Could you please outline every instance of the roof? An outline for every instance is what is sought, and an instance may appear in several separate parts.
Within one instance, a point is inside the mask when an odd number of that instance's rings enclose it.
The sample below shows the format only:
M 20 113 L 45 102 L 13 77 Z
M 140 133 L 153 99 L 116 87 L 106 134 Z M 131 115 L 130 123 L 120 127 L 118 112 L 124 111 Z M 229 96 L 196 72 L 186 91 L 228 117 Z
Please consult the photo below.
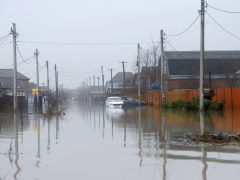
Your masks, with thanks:
M 123 78 L 123 72 L 118 72 L 112 79 L 113 82 L 123 82 L 124 81 Z M 134 74 L 130 72 L 125 72 L 125 80 L 127 81 L 128 80 L 132 81 L 134 77 Z
M 206 59 L 240 59 L 240 51 L 205 51 L 205 55 L 204 53 Z M 186 59 L 184 60 L 191 59 L 200 59 L 200 52 L 198 51 L 166 51 L 165 54 L 168 59 Z
M 14 74 L 13 70 L 14 69 L 0 69 L 0 78 L 13 78 L 13 72 Z M 26 80 L 28 80 L 31 79 L 22 74 L 18 72 L 17 73 L 17 79 Z
M 211 74 L 236 74 L 240 69 L 240 51 L 206 51 L 205 54 L 204 68 L 204 72 L 207 73 L 211 72 Z M 200 52 L 198 51 L 177 51 L 179 52 L 173 51 L 167 51 L 169 52 L 165 52 L 166 57 L 168 60 L 169 74 L 172 75 L 199 75 L 200 57 Z

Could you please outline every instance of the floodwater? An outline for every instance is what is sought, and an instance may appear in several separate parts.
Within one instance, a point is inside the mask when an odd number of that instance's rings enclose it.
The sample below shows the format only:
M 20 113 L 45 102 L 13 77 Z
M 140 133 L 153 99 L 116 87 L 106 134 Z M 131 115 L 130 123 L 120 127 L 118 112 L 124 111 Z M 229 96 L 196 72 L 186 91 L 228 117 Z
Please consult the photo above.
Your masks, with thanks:
M 189 133 L 218 132 L 240 132 L 240 112 L 209 113 L 204 115 L 200 115 L 196 113 L 191 113 L 168 111 L 161 112 L 158 108 L 148 107 L 121 109 L 106 109 L 101 105 L 80 105 L 75 102 L 71 102 L 65 111 L 65 115 L 49 117 L 33 114 L 23 114 L 19 113 L 17 118 L 9 114 L 0 113 L 0 179 L 39 180 L 48 180 L 56 179 L 60 180 L 73 179 L 94 180 L 92 179 L 117 180 L 147 180 L 163 179 L 174 180 L 223 179 L 234 180 L 240 178 L 240 143 L 222 144 L 191 144 L 181 137 Z

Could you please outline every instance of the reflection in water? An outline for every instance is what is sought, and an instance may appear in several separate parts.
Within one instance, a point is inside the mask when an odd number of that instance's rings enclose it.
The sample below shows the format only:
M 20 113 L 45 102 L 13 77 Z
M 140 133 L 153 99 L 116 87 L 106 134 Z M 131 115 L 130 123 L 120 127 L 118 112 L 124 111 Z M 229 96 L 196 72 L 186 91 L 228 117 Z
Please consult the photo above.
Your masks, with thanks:
M 204 146 L 203 144 L 201 148 L 202 154 L 201 160 L 203 164 L 202 174 L 202 178 L 203 180 L 207 180 L 207 166 L 208 168 L 207 163 L 207 159 L 206 161 L 207 157 L 207 153 Z
M 162 136 L 163 152 L 163 175 L 162 179 L 165 180 L 166 178 L 166 168 L 167 160 L 166 156 L 167 152 L 166 149 L 167 143 L 167 139 L 166 135 L 167 131 L 166 127 L 167 129 L 166 122 L 166 116 L 165 112 L 161 111 L 162 123 Z
M 20 171 L 20 167 L 18 163 L 19 159 L 18 143 L 18 124 L 17 117 L 17 113 L 14 113 L 14 119 L 15 135 L 15 160 L 16 172 L 14 174 L 14 179 L 17 180 L 17 177 Z
M 50 151 L 50 133 L 51 129 L 50 124 L 50 117 L 48 114 L 47 118 L 48 124 L 48 142 L 47 140 L 48 144 L 47 142 L 47 149 L 49 153 Z
M 102 117 L 103 125 L 102 132 L 103 130 L 102 135 L 103 140 L 104 139 L 105 131 L 105 107 L 106 106 L 102 105 Z
M 138 128 L 139 136 L 138 141 L 139 151 L 139 155 L 140 161 L 139 162 L 139 166 L 142 167 L 143 160 L 142 155 L 142 134 L 141 119 L 141 109 L 142 108 L 138 107 L 138 126 L 139 124 Z
M 123 115 L 124 123 L 124 147 L 126 147 L 127 133 L 127 122 L 125 121 L 127 121 L 125 117 L 125 115 Z
M 101 111 L 99 111 L 98 115 L 99 113 L 99 116 L 98 127 L 100 130 L 101 122 Z
M 96 117 L 95 110 L 95 106 L 93 107 L 94 109 L 94 127 L 96 130 Z
M 40 117 L 39 116 L 41 115 L 37 114 L 36 113 L 36 117 L 35 115 L 37 122 L 37 158 L 36 167 L 38 167 L 39 169 L 40 163 L 40 150 L 41 152 L 40 147 L 41 149 L 40 145 L 41 141 L 40 143 L 40 129 L 41 131 L 40 124 Z
M 113 141 L 114 133 L 114 120 L 112 116 L 112 139 Z
M 207 164 L 206 160 L 207 156 L 207 153 L 205 149 L 204 144 L 201 145 L 201 150 L 202 154 L 201 161 L 203 165 L 202 174 L 202 178 L 203 180 L 207 180 Z M 200 111 L 200 134 L 203 135 L 204 135 L 205 129 L 204 130 L 205 125 L 204 127 L 205 123 L 204 112 L 202 111 Z
M 59 135 L 59 115 L 57 115 L 56 118 L 56 145 L 58 143 Z

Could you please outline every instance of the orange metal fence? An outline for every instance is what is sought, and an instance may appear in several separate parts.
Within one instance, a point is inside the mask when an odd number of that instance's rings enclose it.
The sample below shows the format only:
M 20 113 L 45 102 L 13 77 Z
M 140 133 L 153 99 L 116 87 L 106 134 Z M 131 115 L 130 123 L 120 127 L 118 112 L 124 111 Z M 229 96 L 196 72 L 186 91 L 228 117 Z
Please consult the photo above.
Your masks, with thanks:
M 225 109 L 229 109 L 240 110 L 240 88 L 221 88 L 217 89 L 214 89 L 215 96 L 213 97 L 213 101 L 220 100 L 224 100 L 225 102 Z M 199 95 L 199 90 L 177 90 L 173 91 L 170 91 L 166 93 L 166 101 L 168 102 L 172 102 L 178 100 L 191 100 L 195 97 L 198 97 Z M 142 99 L 149 103 L 150 104 L 156 106 L 160 106 L 160 91 L 158 90 L 149 90 L 149 91 L 145 93 L 142 95 Z

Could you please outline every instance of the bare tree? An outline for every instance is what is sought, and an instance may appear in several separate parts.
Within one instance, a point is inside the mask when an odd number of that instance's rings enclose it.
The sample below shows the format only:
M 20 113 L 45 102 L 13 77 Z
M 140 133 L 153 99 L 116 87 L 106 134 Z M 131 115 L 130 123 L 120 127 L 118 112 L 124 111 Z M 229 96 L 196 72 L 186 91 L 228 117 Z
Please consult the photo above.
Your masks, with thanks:
M 141 65 L 140 63 L 141 69 L 141 84 L 143 89 L 147 89 L 149 85 L 150 85 L 154 82 L 158 82 L 159 80 L 159 74 L 160 69 L 159 65 L 160 65 L 159 61 L 160 57 L 160 51 L 159 44 L 152 42 L 152 45 L 147 49 L 141 49 L 140 59 Z

